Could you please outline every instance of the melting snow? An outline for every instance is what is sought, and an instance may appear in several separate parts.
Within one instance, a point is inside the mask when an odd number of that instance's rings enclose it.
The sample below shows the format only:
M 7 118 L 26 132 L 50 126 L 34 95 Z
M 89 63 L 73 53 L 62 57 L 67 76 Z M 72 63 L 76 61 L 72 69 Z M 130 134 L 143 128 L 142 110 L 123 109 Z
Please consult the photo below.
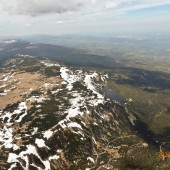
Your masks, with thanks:
M 44 162 L 38 154 L 35 146 L 31 145 L 27 145 L 27 150 L 25 151 L 23 151 L 17 155 L 13 153 L 11 153 L 9 154 L 7 162 L 10 163 L 14 163 L 19 162 L 18 158 L 20 158 L 26 161 L 26 166 L 24 166 L 24 168 L 25 170 L 29 169 L 28 166 L 29 168 L 29 164 L 28 155 L 31 154 L 35 155 L 35 156 L 40 159 L 43 164 L 44 164 L 45 168 L 44 170 L 48 170 L 52 169 L 50 167 L 50 162 L 47 160 L 45 161 Z M 11 166 L 13 166 L 12 164 Z
M 5 40 L 7 41 L 3 41 L 3 43 L 7 44 L 11 44 L 17 42 L 16 40 Z
M 95 86 L 93 85 L 92 80 L 94 78 L 98 76 L 98 74 L 97 73 L 87 74 L 87 72 L 85 78 L 84 75 L 81 70 L 77 70 L 76 73 L 78 74 L 75 74 L 66 67 L 62 67 L 60 68 L 61 76 L 64 80 L 62 83 L 67 84 L 66 88 L 69 90 L 73 98 L 71 99 L 70 100 L 71 107 L 64 112 L 68 114 L 67 115 L 66 118 L 62 120 L 55 126 L 49 130 L 45 131 L 44 133 L 44 137 L 48 139 L 54 134 L 56 130 L 52 130 L 55 129 L 59 125 L 63 128 L 68 128 L 68 127 L 72 128 L 75 127 L 81 129 L 82 129 L 81 125 L 75 122 L 73 122 L 69 119 L 79 115 L 81 116 L 85 113 L 89 113 L 89 112 L 86 105 L 87 100 L 93 106 L 99 105 L 97 104 L 102 103 L 103 103 L 104 99 L 104 97 L 98 92 L 97 91 Z M 93 94 L 90 99 L 83 96 L 82 95 L 82 94 L 77 91 L 71 91 L 73 88 L 73 84 L 78 81 L 81 81 L 84 80 L 85 84 L 88 87 L 86 88 L 90 90 L 94 93 Z M 80 111 L 81 106 L 85 108 L 85 111 Z M 58 92 L 58 90 L 52 92 L 53 94 Z M 98 96 L 96 98 L 94 95 L 94 94 Z
M 48 67 L 59 66 L 61 66 L 59 64 L 55 62 L 56 63 L 52 63 L 48 60 L 44 60 L 46 61 L 41 61 L 41 63 Z
M 34 127 L 33 129 L 35 130 L 32 132 L 32 136 L 33 135 L 37 134 L 38 130 L 38 127 Z
M 0 88 L 3 88 L 7 86 L 8 85 L 3 84 L 5 85 L 1 85 Z
M 92 90 L 95 95 L 96 93 L 99 99 L 104 99 L 103 95 L 102 95 L 96 91 L 96 89 L 92 83 L 92 78 L 96 77 L 99 75 L 96 73 L 91 74 L 93 75 L 86 75 L 85 79 L 85 83 L 88 89 Z
M 62 90 L 63 89 L 58 89 L 54 91 L 51 91 L 52 94 L 55 94 Z
M 47 100 L 43 97 L 37 96 L 32 96 L 28 99 L 26 100 L 28 101 L 32 101 L 36 102 L 40 104 L 40 103 L 44 103 L 45 100 Z
M 8 94 L 9 91 L 10 93 L 10 91 L 15 89 L 17 87 L 13 86 L 9 89 L 5 89 L 3 93 L 0 93 L 1 96 L 4 96 Z
M 16 163 L 12 165 L 8 170 L 14 170 L 12 169 L 17 167 Z
M 4 129 L 0 129 L 0 142 L 2 142 L 2 145 L 0 147 L 4 146 L 6 148 L 14 148 L 12 149 L 16 150 L 18 149 L 18 145 L 17 147 L 16 145 L 12 143 L 14 139 L 13 136 L 13 129 L 8 126 L 12 126 L 12 124 L 16 122 L 21 122 L 23 118 L 27 115 L 27 107 L 25 102 L 21 102 L 18 106 L 18 109 L 14 110 L 14 112 L 1 112 L 0 117 L 4 123 L 3 128 Z M 21 114 L 19 118 L 20 119 L 14 120 L 13 119 L 13 123 L 10 123 L 11 122 L 13 118 L 11 117 L 14 115 L 18 115 Z M 7 123 L 4 122 L 5 119 L 8 119 Z
M 94 159 L 90 157 L 88 157 L 87 160 L 92 161 L 90 162 L 95 163 Z
M 55 156 L 50 156 L 49 158 L 50 162 L 52 160 L 57 160 L 61 157 L 57 155 L 53 155 Z
M 36 139 L 35 142 L 37 145 L 37 146 L 41 148 L 42 147 L 46 147 L 45 142 L 43 139 Z
M 6 93 L 0 93 L 0 96 L 4 96 L 8 94 Z
M 80 80 L 82 78 L 76 74 L 73 74 L 73 72 L 69 70 L 65 67 L 62 67 L 60 68 L 61 76 L 67 83 L 67 88 L 70 92 L 71 91 L 73 87 L 73 83 L 74 83 Z
M 75 127 L 81 129 L 83 128 L 77 123 L 75 122 L 70 122 L 69 124 L 68 122 L 68 127 Z
M 22 113 L 23 113 L 19 118 L 18 120 L 15 120 L 15 122 L 21 122 L 23 118 L 27 115 L 27 107 L 25 102 L 21 102 L 18 107 L 19 108 L 13 111 L 15 112 L 10 113 L 12 112 L 5 112 L 3 116 L 0 117 L 4 120 L 6 118 L 8 118 L 8 123 L 12 120 L 12 116 L 14 115 L 18 115 Z
M 46 131 L 44 133 L 44 138 L 45 138 L 49 139 L 53 134 L 54 133 L 50 130 Z
M 7 80 L 15 75 L 15 73 L 9 73 L 4 75 L 3 74 L 3 79 L 1 80 L 0 81 L 7 81 Z
M 0 142 L 4 143 L 0 146 L 2 147 L 3 146 L 6 148 L 12 148 L 13 146 L 12 141 L 13 143 L 13 137 L 12 132 L 13 132 L 12 128 L 7 128 L 5 125 L 4 128 L 0 130 Z
M 58 130 L 57 126 L 64 128 L 79 128 L 73 130 L 77 134 L 81 135 L 81 139 L 84 140 L 84 134 L 81 132 L 82 126 L 76 122 L 75 122 L 70 119 L 79 115 L 81 116 L 86 113 L 89 114 L 87 103 L 91 105 L 91 106 L 95 106 L 99 104 L 104 102 L 104 97 L 98 92 L 96 88 L 93 84 L 93 79 L 99 75 L 97 73 L 93 73 L 85 74 L 80 70 L 74 72 L 70 70 L 66 67 L 60 67 L 61 77 L 65 80 L 59 84 L 66 84 L 66 88 L 69 92 L 72 97 L 70 101 L 71 106 L 69 108 L 65 109 L 64 113 L 67 113 L 66 117 L 62 120 L 56 125 L 50 129 L 43 132 L 43 137 L 47 139 L 47 140 Z M 4 120 L 8 118 L 7 122 L 2 130 L 0 130 L 0 140 L 6 148 L 13 148 L 15 151 L 19 147 L 11 143 L 14 141 L 13 133 L 13 129 L 7 126 L 12 120 L 14 115 L 21 115 L 18 119 L 13 121 L 11 125 L 16 122 L 21 122 L 23 118 L 27 115 L 27 107 L 25 102 L 22 102 L 18 105 L 18 109 L 14 110 L 12 113 L 8 112 L 0 112 L 0 119 Z M 16 167 L 16 163 L 20 162 L 18 158 L 25 160 L 26 164 L 25 166 L 21 164 L 22 167 L 27 170 L 29 166 L 29 162 L 28 155 L 33 154 L 40 159 L 40 160 L 44 165 L 46 167 L 45 170 L 50 170 L 50 160 L 56 160 L 61 157 L 57 155 L 51 156 L 50 155 L 49 160 L 44 161 L 38 154 L 36 147 L 42 148 L 43 147 L 47 147 L 44 140 L 37 138 L 35 141 L 36 146 L 30 145 L 26 145 L 27 149 L 21 152 L 17 155 L 13 153 L 10 153 L 8 159 L 8 163 L 12 163 L 10 169 Z M 84 83 L 88 90 L 92 91 L 92 95 L 85 97 L 84 94 L 77 91 L 72 91 L 74 83 L 80 81 Z M 36 109 L 41 107 L 40 103 L 43 103 L 46 98 L 38 96 L 33 96 L 26 100 L 29 101 L 35 101 L 40 104 L 36 105 Z M 41 63 L 48 67 L 55 66 L 60 66 L 55 63 L 54 64 L 47 61 L 42 61 Z M 34 130 L 31 135 L 37 134 L 38 128 L 33 128 Z M 93 163 L 95 162 L 93 158 L 89 157 L 86 159 Z M 5 75 L 3 81 L 7 81 L 10 75 Z M 58 89 L 52 92 L 52 94 L 58 93 L 62 89 Z M 44 87 L 47 88 L 50 84 L 45 82 Z M 31 165 L 38 169 L 40 168 L 33 164 Z M 85 127 L 86 125 L 84 122 L 83 124 Z M 59 149 L 57 153 L 61 152 Z M 85 110 L 81 111 L 81 109 L 82 108 Z M 104 78 L 101 79 L 104 81 Z M 32 89 L 29 90 L 32 91 Z

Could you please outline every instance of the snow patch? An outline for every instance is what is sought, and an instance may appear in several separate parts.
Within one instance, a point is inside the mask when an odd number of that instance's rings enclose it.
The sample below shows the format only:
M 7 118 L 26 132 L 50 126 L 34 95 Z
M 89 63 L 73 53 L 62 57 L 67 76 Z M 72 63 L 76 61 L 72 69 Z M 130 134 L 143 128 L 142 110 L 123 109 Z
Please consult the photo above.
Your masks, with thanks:
M 13 129 L 9 127 L 11 126 L 15 123 L 17 123 L 21 122 L 23 118 L 27 115 L 27 107 L 25 102 L 21 102 L 18 106 L 18 109 L 14 110 L 14 112 L 1 112 L 1 114 L 0 119 L 1 119 L 3 124 L 4 124 L 2 129 L 0 129 L 0 141 L 2 144 L 1 143 L 0 147 L 4 146 L 6 148 L 13 148 L 15 150 L 19 149 L 18 148 L 18 146 L 12 143 L 14 139 L 13 134 Z M 13 119 L 13 115 L 20 115 L 18 119 Z
M 75 127 L 81 129 L 83 128 L 77 123 L 75 122 L 70 122 L 69 124 L 68 122 L 68 127 Z
M 49 158 L 50 162 L 52 160 L 57 160 L 61 157 L 57 155 L 53 155 L 55 156 L 50 156 Z
M 87 161 L 88 160 L 93 163 L 95 163 L 94 159 L 90 157 L 87 157 Z
M 43 60 L 45 61 L 41 61 L 41 64 L 43 64 L 47 67 L 60 66 L 59 64 L 55 62 L 56 63 L 52 63 L 52 62 L 48 60 Z
M 36 157 L 40 159 L 40 161 L 44 164 L 45 168 L 44 170 L 49 170 L 51 169 L 49 160 L 43 161 L 40 156 L 39 156 L 35 146 L 31 145 L 27 145 L 26 147 L 28 148 L 24 151 L 23 151 L 17 155 L 13 153 L 9 153 L 8 159 L 7 162 L 10 163 L 18 163 L 16 162 L 20 163 L 18 159 L 19 158 L 25 160 L 26 164 L 25 166 L 21 164 L 21 166 L 24 166 L 24 169 L 30 169 L 28 168 L 29 166 L 28 156 L 31 154 L 35 155 Z M 10 168 L 15 165 L 12 164 Z
M 19 41 L 13 40 L 7 40 L 3 41 L 3 43 L 8 44 L 10 44 L 18 42 Z
M 48 130 L 44 132 L 44 138 L 45 138 L 49 139 L 53 134 L 54 133 L 50 130 Z
M 41 148 L 42 147 L 48 147 L 45 145 L 45 141 L 42 139 L 36 139 L 35 142 L 37 145 L 37 146 Z

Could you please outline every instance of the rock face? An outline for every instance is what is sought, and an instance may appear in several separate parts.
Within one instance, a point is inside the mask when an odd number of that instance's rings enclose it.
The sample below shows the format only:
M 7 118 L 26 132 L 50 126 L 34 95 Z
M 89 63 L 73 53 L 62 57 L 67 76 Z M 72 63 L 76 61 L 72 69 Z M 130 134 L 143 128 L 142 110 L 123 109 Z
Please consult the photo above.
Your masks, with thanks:
M 42 60 L 29 56 L 20 55 L 9 60 L 1 70 L 0 75 L 0 98 L 1 102 L 0 119 L 1 123 L 0 136 L 0 169 L 21 170 L 64 170 L 68 169 L 73 170 L 81 169 L 82 170 L 99 169 L 103 170 L 108 169 L 135 169 L 136 167 L 143 168 L 156 168 L 157 164 L 157 160 L 152 160 L 151 164 L 142 166 L 138 160 L 145 162 L 149 157 L 148 144 L 143 141 L 136 133 L 130 120 L 129 115 L 124 107 L 117 103 L 105 98 L 100 92 L 101 87 L 105 84 L 106 76 L 101 72 L 83 70 L 72 68 L 72 69 L 47 60 Z M 140 151 L 144 152 L 148 157 L 143 157 L 135 156 Z

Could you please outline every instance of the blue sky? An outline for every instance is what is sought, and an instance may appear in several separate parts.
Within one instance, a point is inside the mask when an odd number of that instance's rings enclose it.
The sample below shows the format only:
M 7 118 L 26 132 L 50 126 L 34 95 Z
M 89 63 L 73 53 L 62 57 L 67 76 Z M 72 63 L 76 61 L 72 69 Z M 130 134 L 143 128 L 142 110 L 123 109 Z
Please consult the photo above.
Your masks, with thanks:
M 64 34 L 99 34 L 103 35 L 111 33 L 151 33 L 160 33 L 164 32 L 169 33 L 170 31 L 170 0 L 85 0 L 42 0 L 44 1 L 36 0 L 0 0 L 0 36 L 16 36 L 20 35 L 43 34 L 59 35 Z

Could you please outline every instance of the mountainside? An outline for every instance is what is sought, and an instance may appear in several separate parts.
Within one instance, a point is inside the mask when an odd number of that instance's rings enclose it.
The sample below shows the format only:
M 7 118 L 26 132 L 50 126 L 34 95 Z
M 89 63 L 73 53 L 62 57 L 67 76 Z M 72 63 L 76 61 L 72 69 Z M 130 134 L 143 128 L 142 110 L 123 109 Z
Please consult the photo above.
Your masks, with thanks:
M 103 72 L 75 68 L 71 68 L 52 62 L 48 59 L 40 59 L 26 55 L 20 55 L 8 59 L 0 71 L 0 120 L 1 124 L 0 135 L 0 169 L 23 170 L 67 170 L 65 169 L 75 170 L 79 169 L 84 170 L 104 170 L 109 169 L 113 170 L 136 169 L 158 169 L 169 170 L 170 163 L 168 159 L 163 160 L 157 157 L 157 150 L 145 141 L 135 129 L 136 118 L 123 106 L 117 102 L 112 101 L 104 96 L 101 91 L 107 80 L 108 75 Z
M 1 60 L 5 59 L 9 57 L 14 56 L 18 54 L 25 54 L 35 56 L 47 57 L 52 59 L 56 59 L 57 61 L 64 62 L 65 64 L 77 66 L 89 66 L 107 68 L 113 67 L 113 65 L 115 66 L 119 65 L 114 60 L 108 57 L 102 55 L 88 54 L 83 50 L 55 45 L 39 43 L 32 43 L 24 41 L 16 40 L 4 40 L 0 42 L 0 63 L 2 63 Z

